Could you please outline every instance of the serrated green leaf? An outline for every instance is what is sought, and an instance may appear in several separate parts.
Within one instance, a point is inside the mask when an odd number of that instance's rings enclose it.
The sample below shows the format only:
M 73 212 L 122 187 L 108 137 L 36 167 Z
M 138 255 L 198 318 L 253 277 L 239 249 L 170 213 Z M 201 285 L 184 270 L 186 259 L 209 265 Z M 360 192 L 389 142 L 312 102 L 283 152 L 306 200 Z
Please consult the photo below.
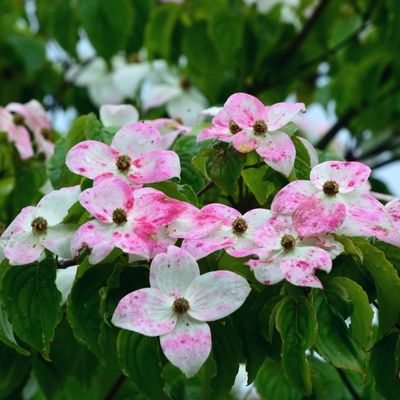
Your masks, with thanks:
M 296 156 L 294 166 L 295 175 L 296 179 L 305 180 L 309 180 L 310 176 L 311 168 L 311 163 L 309 153 L 304 145 L 296 136 L 292 136 L 291 139 L 295 146 L 296 152 Z
M 139 389 L 151 399 L 157 400 L 166 399 L 166 396 L 163 390 L 164 384 L 162 376 L 162 371 L 159 348 L 158 339 L 151 337 L 147 337 L 137 333 L 123 330 L 118 334 L 117 345 L 117 350 L 120 363 L 123 372 L 133 380 Z
M 43 262 L 28 265 L 18 266 L 13 266 L 6 271 L 3 277 L 2 284 L 2 302 L 6 313 L 15 333 L 25 342 L 42 353 L 45 358 L 49 359 L 50 343 L 54 337 L 54 331 L 62 316 L 61 309 L 61 294 L 55 285 L 56 269 L 55 261 L 45 259 Z
M 178 199 L 179 200 L 188 202 L 196 206 L 198 205 L 196 193 L 193 190 L 191 186 L 187 185 L 181 185 L 171 181 L 166 181 L 162 182 L 154 183 L 147 185 L 148 186 L 161 191 L 166 195 L 172 198 Z
M 270 181 L 265 179 L 266 171 L 267 173 L 268 167 L 266 166 L 262 166 L 258 168 L 247 168 L 242 170 L 241 172 L 244 182 L 251 192 L 256 198 L 257 202 L 261 205 L 265 205 L 269 196 L 275 192 L 276 188 L 274 183 Z

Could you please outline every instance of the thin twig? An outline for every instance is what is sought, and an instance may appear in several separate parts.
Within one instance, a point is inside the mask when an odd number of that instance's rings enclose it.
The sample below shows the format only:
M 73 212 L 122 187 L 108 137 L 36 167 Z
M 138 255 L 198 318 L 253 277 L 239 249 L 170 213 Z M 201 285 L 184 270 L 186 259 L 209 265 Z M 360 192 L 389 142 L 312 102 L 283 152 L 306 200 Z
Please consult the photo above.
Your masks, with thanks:
M 350 393 L 354 400 L 362 400 L 362 399 L 355 389 L 350 381 L 346 375 L 342 370 L 338 368 L 337 370 L 342 380 Z
M 197 197 L 198 197 L 206 192 L 212 187 L 214 186 L 214 182 L 210 181 L 196 193 Z
M 104 400 L 113 400 L 115 396 L 125 381 L 126 379 L 125 375 L 121 374 L 110 390 L 105 397 Z

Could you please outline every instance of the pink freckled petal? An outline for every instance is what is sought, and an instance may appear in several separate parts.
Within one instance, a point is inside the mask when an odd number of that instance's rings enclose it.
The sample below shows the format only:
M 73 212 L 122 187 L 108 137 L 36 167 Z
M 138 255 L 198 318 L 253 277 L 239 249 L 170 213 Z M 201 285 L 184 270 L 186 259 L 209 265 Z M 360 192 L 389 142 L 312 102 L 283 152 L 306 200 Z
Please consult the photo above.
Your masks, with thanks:
M 265 260 L 251 260 L 246 263 L 251 267 L 253 272 L 256 279 L 262 283 L 266 285 L 272 285 L 278 283 L 284 279 L 284 274 L 281 269 L 279 264 L 280 258 L 272 258 Z
M 198 371 L 207 359 L 211 350 L 211 334 L 210 329 L 207 323 L 197 321 L 187 316 L 180 316 L 174 330 L 160 337 L 160 341 L 163 352 L 169 361 L 176 366 L 185 374 L 187 378 L 193 377 Z
M 260 141 L 261 140 L 254 136 L 251 130 L 243 130 L 238 133 L 234 134 L 232 139 L 232 143 L 236 150 L 241 153 L 248 153 L 258 148 Z
M 316 195 L 314 195 L 301 203 L 294 213 L 293 219 L 296 229 L 300 235 L 305 237 L 310 236 L 333 232 L 342 224 L 346 216 L 346 207 L 343 202 L 332 199 L 327 200 Z
M 285 102 L 281 103 L 277 103 L 267 107 L 267 123 L 269 131 L 274 131 L 282 127 L 292 120 L 295 115 L 302 111 L 305 111 L 305 105 L 302 103 L 292 103 Z
M 191 283 L 200 274 L 198 264 L 189 253 L 175 246 L 169 246 L 167 252 L 156 256 L 151 263 L 150 272 L 150 283 L 151 287 L 159 289 L 164 293 L 175 298 L 183 297 L 187 289 Z
M 339 186 L 339 193 L 346 193 L 351 192 L 359 188 L 366 183 L 371 172 L 370 168 L 362 163 L 356 162 L 327 161 L 316 166 L 311 170 L 310 179 L 313 185 L 319 189 L 322 189 L 325 182 L 331 180 L 335 181 Z
M 213 271 L 197 277 L 190 285 L 187 290 L 184 297 L 189 301 L 190 307 L 188 312 L 191 317 L 201 321 L 212 321 L 223 318 L 237 310 L 244 302 L 250 292 L 250 286 L 244 278 L 230 271 Z
M 261 143 L 256 152 L 265 159 L 265 161 L 270 167 L 286 176 L 288 176 L 293 168 L 296 155 L 295 147 L 288 135 L 282 132 L 275 132 L 271 134 L 267 134 L 267 136 L 261 140 Z
M 151 288 L 145 288 L 133 292 L 122 298 L 115 311 L 111 322 L 116 326 L 143 334 L 149 336 L 157 336 L 162 335 L 173 330 L 177 321 L 177 318 L 173 311 L 173 298 L 167 296 L 157 289 Z
M 39 243 L 38 237 L 32 234 L 32 232 L 16 232 L 10 237 L 5 246 L 4 251 L 4 255 L 9 261 L 11 265 L 20 265 L 32 263 L 38 259 L 44 251 L 44 247 Z

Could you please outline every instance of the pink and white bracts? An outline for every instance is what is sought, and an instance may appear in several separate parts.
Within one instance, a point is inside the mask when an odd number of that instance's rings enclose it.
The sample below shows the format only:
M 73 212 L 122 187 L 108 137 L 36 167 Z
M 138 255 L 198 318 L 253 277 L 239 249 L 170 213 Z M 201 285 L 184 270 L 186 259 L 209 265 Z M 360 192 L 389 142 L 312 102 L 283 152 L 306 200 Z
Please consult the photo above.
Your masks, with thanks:
M 387 222 L 387 232 L 383 232 L 377 236 L 381 240 L 395 246 L 400 247 L 400 199 L 396 199 L 389 202 L 384 206 L 385 210 Z
M 358 162 L 327 161 L 316 166 L 311 170 L 310 181 L 301 180 L 292 182 L 278 192 L 273 201 L 271 208 L 274 213 L 279 213 L 293 215 L 294 225 L 301 236 L 309 236 L 336 232 L 349 236 L 376 236 L 386 233 L 385 222 L 385 212 L 382 204 L 368 193 L 367 181 L 371 171 L 369 167 Z
M 294 145 L 286 133 L 278 130 L 287 124 L 299 111 L 305 111 L 304 103 L 277 103 L 267 107 L 255 97 L 244 93 L 236 93 L 229 97 L 223 107 L 212 120 L 212 127 L 204 130 L 198 135 L 198 142 L 213 138 L 232 143 L 236 150 L 242 153 L 246 153 L 255 150 L 271 168 L 288 176 L 293 168 L 296 153 Z
M 126 126 L 119 130 L 114 137 L 110 146 L 94 140 L 88 140 L 77 144 L 67 154 L 66 163 L 69 169 L 75 173 L 93 179 L 101 179 L 105 177 L 117 176 L 132 184 L 140 184 L 163 181 L 171 178 L 180 176 L 180 163 L 178 155 L 172 151 L 161 149 L 161 137 L 159 132 L 152 123 L 137 122 Z
M 270 211 L 265 209 L 254 209 L 248 212 L 243 215 L 238 211 L 226 205 L 216 203 L 207 205 L 200 210 L 194 207 L 189 208 L 180 218 L 168 226 L 168 232 L 171 237 L 180 238 L 184 239 L 181 247 L 198 259 L 202 258 L 218 250 L 223 249 L 229 254 L 236 257 L 243 257 L 252 254 L 259 246 L 253 241 L 253 234 L 256 229 L 264 223 L 270 215 Z
M 321 282 L 315 274 L 317 269 L 330 272 L 332 265 L 332 260 L 343 251 L 343 246 L 331 236 L 301 238 L 295 229 L 291 217 L 282 215 L 273 215 L 267 220 L 265 224 L 254 233 L 254 241 L 262 248 L 258 252 L 260 259 L 246 262 L 251 268 L 257 280 L 267 285 L 274 284 L 284 279 L 295 285 L 322 288 Z
M 75 226 L 71 224 L 63 224 L 62 221 L 67 216 L 69 208 L 77 201 L 80 193 L 80 186 L 74 186 L 61 189 L 50 193 L 42 198 L 36 207 L 31 206 L 25 207 L 9 226 L 2 236 L 6 241 L 4 249 L 4 255 L 9 261 L 11 265 L 19 265 L 31 263 L 39 259 L 45 249 L 49 250 L 58 256 L 64 258 L 70 258 L 71 254 L 70 250 L 71 238 L 75 231 Z
M 139 289 L 127 295 L 119 302 L 112 319 L 113 324 L 119 327 L 137 332 L 147 336 L 160 336 L 161 347 L 168 360 L 177 367 L 189 378 L 195 375 L 207 359 L 211 350 L 211 334 L 210 329 L 206 321 L 214 321 L 225 317 L 237 310 L 244 302 L 250 292 L 250 286 L 244 278 L 232 272 L 220 270 L 211 272 L 201 275 L 196 261 L 189 253 L 175 246 L 169 246 L 166 253 L 159 254 L 153 259 L 150 269 L 150 288 Z
M 166 249 L 169 245 L 174 244 L 176 240 L 167 236 L 165 226 L 180 216 L 189 207 L 186 203 L 173 199 L 168 198 L 165 194 L 157 190 L 149 188 L 142 188 L 133 191 L 130 185 L 124 180 L 118 177 L 100 180 L 93 188 L 85 190 L 80 196 L 80 202 L 96 219 L 88 222 L 81 226 L 75 234 L 72 240 L 72 253 L 77 256 L 83 248 L 90 248 L 89 261 L 93 264 L 100 262 L 116 247 L 127 253 L 149 259 Z

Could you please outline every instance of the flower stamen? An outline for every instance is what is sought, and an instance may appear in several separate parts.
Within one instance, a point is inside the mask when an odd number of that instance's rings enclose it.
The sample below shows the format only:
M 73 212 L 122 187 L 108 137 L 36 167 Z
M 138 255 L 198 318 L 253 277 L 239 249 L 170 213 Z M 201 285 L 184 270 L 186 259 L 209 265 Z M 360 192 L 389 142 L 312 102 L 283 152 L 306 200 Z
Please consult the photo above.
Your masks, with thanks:
M 48 224 L 46 219 L 42 217 L 35 217 L 31 223 L 32 231 L 32 232 L 36 234 L 41 234 L 46 232 L 47 230 Z
M 263 135 L 267 132 L 268 128 L 268 127 L 265 121 L 263 120 L 256 120 L 253 125 L 253 130 L 255 135 Z
M 232 134 L 235 134 L 241 131 L 242 130 L 236 122 L 232 120 L 230 120 L 229 123 L 229 129 Z
M 113 222 L 118 225 L 121 225 L 127 222 L 127 215 L 126 211 L 120 208 L 118 208 L 113 211 L 112 218 Z
M 233 222 L 232 224 L 233 232 L 237 234 L 243 234 L 248 229 L 248 225 L 246 221 L 242 218 L 241 217 L 237 217 Z
M 339 191 L 339 187 L 338 183 L 332 180 L 329 180 L 325 182 L 323 186 L 323 192 L 328 196 L 332 196 L 336 195 Z
M 130 168 L 131 164 L 131 158 L 127 155 L 120 155 L 117 160 L 116 163 L 117 168 L 122 172 L 126 172 Z
M 291 250 L 295 247 L 296 243 L 296 240 L 292 235 L 286 234 L 281 238 L 281 246 L 286 250 Z
M 174 312 L 178 314 L 182 314 L 186 313 L 189 309 L 190 308 L 189 303 L 185 298 L 179 298 L 175 300 L 173 304 L 173 308 Z
M 18 125 L 23 125 L 25 121 L 25 120 L 24 116 L 18 113 L 14 113 L 13 116 L 13 120 L 14 124 L 20 126 Z

